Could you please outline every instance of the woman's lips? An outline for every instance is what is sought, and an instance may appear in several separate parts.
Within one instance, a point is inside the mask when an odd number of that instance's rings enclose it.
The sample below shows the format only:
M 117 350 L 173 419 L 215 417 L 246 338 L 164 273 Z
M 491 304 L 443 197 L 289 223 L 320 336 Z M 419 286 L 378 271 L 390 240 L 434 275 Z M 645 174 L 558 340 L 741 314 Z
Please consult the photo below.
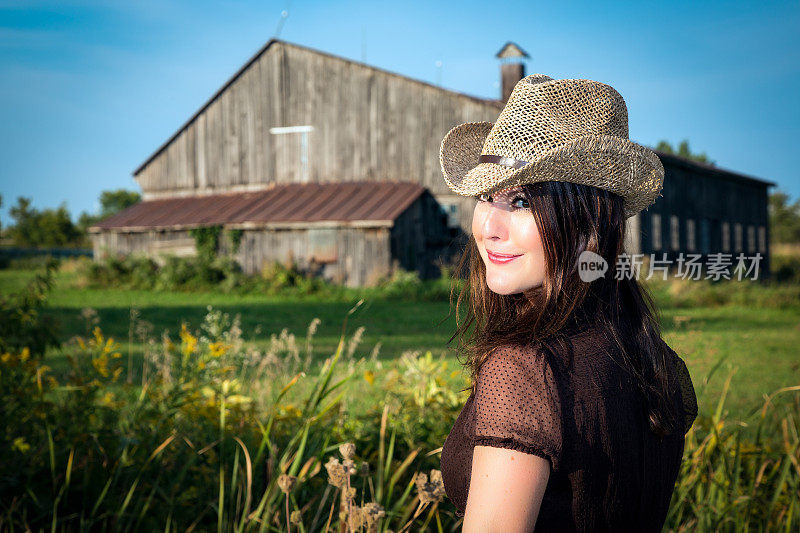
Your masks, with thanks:
M 491 262 L 497 264 L 506 264 L 520 256 L 521 255 L 515 255 L 497 254 L 487 251 L 487 254 Z

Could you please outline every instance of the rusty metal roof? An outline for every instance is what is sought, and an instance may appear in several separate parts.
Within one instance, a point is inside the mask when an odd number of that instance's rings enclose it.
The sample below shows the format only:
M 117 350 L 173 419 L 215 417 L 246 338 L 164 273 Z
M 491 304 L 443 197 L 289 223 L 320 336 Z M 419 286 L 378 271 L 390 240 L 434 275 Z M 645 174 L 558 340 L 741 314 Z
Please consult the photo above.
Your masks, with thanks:
M 231 227 L 258 227 L 274 225 L 304 225 L 320 223 L 367 226 L 388 226 L 424 192 L 425 187 L 417 183 L 396 181 L 371 182 L 361 181 L 350 182 L 277 184 L 263 190 L 147 200 L 137 203 L 89 228 L 90 232 L 109 231 L 137 231 L 162 228 L 176 229 L 215 225 Z

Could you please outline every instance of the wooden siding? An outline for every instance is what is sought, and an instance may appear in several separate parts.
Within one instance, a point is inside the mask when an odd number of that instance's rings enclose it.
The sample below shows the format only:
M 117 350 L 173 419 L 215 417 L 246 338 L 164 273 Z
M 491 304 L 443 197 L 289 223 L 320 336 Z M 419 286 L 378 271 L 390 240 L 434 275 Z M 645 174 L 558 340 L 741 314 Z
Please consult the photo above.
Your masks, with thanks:
M 309 271 L 330 281 L 352 287 L 373 285 L 380 277 L 389 275 L 391 266 L 388 241 L 390 231 L 386 228 L 340 228 L 330 233 L 331 247 L 335 252 L 333 256 L 329 254 L 318 255 L 313 252 L 320 249 L 318 241 L 309 230 L 244 230 L 237 259 L 246 273 L 259 273 L 268 262 L 275 261 L 283 263 L 294 260 L 301 270 Z
M 448 261 L 447 248 L 450 243 L 450 232 L 447 225 L 447 215 L 433 196 L 427 192 L 397 219 L 391 231 L 391 253 L 393 260 L 393 266 L 398 266 L 408 271 L 417 271 L 422 279 L 434 279 L 440 277 L 440 263 Z
M 162 196 L 258 188 L 273 183 L 300 181 L 300 134 L 270 135 L 270 127 L 310 125 L 316 129 L 308 135 L 308 175 L 310 181 L 384 180 L 389 179 L 418 181 L 435 193 L 449 193 L 441 175 L 438 156 L 441 140 L 450 128 L 462 122 L 496 119 L 502 107 L 499 102 L 477 99 L 358 63 L 278 41 L 268 47 L 135 176 L 146 199 Z
M 386 228 L 337 228 L 330 234 L 335 254 L 315 255 L 314 251 L 319 249 L 318 237 L 313 229 L 281 229 L 277 230 L 255 229 L 244 230 L 238 253 L 234 256 L 244 272 L 250 274 L 259 273 L 268 263 L 275 261 L 284 264 L 293 260 L 299 269 L 350 287 L 369 286 L 377 282 L 381 277 L 390 275 L 392 266 L 389 242 L 390 229 Z M 196 255 L 186 253 L 187 244 L 193 245 L 193 240 L 188 231 L 168 230 L 162 231 L 128 232 L 102 232 L 91 236 L 96 260 L 104 257 L 106 253 L 126 255 L 133 254 L 147 255 L 162 263 L 163 259 L 158 255 Z M 228 254 L 231 247 L 224 236 L 221 240 L 219 254 Z
M 762 256 L 759 267 L 759 279 L 769 277 L 769 256 L 767 199 L 769 182 L 732 178 L 723 173 L 664 161 L 665 173 L 665 182 L 661 197 L 648 209 L 640 213 L 641 231 L 640 250 L 646 254 L 654 253 L 660 259 L 665 252 L 668 260 L 675 261 L 680 254 L 701 254 L 701 262 L 706 262 L 708 254 L 729 253 L 734 264 L 739 253 L 751 258 L 758 251 Z M 659 249 L 653 246 L 654 214 L 659 215 L 661 243 Z M 723 226 L 726 222 L 729 228 L 730 245 L 727 251 L 723 245 Z M 736 224 L 741 224 L 742 237 L 740 246 L 735 246 L 734 229 Z M 764 242 L 758 243 L 759 228 L 763 228 Z M 677 229 L 677 247 L 673 246 L 675 225 Z M 749 242 L 748 237 L 755 237 L 755 242 Z M 748 236 L 748 227 L 754 228 Z

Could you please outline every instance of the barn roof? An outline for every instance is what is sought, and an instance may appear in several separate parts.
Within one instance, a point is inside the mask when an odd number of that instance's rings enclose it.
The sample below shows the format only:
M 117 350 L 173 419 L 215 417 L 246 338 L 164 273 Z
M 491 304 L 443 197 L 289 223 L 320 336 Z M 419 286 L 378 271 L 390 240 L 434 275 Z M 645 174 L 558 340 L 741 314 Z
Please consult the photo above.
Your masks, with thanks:
M 293 227 L 326 226 L 391 227 L 395 219 L 403 212 L 425 191 L 425 187 L 417 183 L 397 181 L 370 182 L 362 181 L 351 182 L 275 184 L 263 190 L 144 200 L 88 228 L 91 233 L 106 231 L 143 231 L 155 229 L 183 229 L 202 226 L 223 225 L 230 228 Z
M 754 183 L 768 187 L 778 185 L 774 182 L 765 180 L 724 168 L 683 157 L 676 154 L 672 154 L 658 150 L 652 149 L 658 156 L 663 164 L 681 166 L 695 172 L 699 171 L 703 173 L 718 176 L 730 180 L 734 180 L 747 183 Z

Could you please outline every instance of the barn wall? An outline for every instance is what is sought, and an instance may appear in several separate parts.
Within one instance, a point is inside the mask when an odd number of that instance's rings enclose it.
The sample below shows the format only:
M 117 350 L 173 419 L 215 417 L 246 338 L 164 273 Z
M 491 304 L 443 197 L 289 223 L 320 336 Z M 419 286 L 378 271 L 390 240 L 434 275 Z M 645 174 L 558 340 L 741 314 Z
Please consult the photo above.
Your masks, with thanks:
M 391 253 L 393 264 L 398 266 L 408 271 L 418 271 L 421 279 L 432 279 L 440 276 L 440 265 L 442 261 L 447 259 L 446 248 L 450 241 L 450 234 L 447 224 L 447 216 L 433 196 L 426 191 L 423 195 L 398 217 L 391 231 Z
M 732 178 L 718 172 L 665 162 L 665 183 L 661 198 L 647 210 L 642 212 L 641 225 L 641 247 L 644 254 L 656 253 L 658 258 L 665 252 L 669 260 L 675 261 L 680 254 L 701 254 L 701 262 L 706 262 L 709 254 L 722 253 L 730 254 L 734 265 L 739 252 L 749 258 L 760 252 L 762 256 L 759 268 L 759 278 L 768 276 L 769 266 L 768 218 L 767 209 L 767 186 L 759 182 Z
M 300 181 L 300 134 L 271 135 L 269 127 L 311 125 L 316 129 L 308 137 L 308 177 L 309 181 L 380 180 L 417 180 L 435 193 L 449 192 L 441 176 L 438 155 L 441 140 L 450 128 L 462 122 L 496 119 L 502 106 L 452 92 L 364 65 L 278 42 L 273 44 L 136 176 L 146 199 L 158 196 L 262 187 L 273 182 Z
M 334 228 L 329 231 L 321 231 L 300 229 L 272 230 L 244 230 L 237 259 L 246 273 L 257 273 L 272 261 L 284 263 L 294 260 L 301 270 L 308 271 L 331 281 L 351 287 L 373 285 L 381 277 L 390 273 L 389 228 Z
M 197 255 L 193 237 L 189 234 L 189 230 L 175 231 L 168 231 L 154 230 L 143 232 L 106 232 L 90 234 L 93 246 L 93 255 L 96 260 L 112 254 L 128 255 L 134 253 L 141 253 L 155 256 L 160 253 L 170 253 L 180 256 L 190 256 Z
M 390 275 L 391 266 L 388 228 L 314 228 L 310 229 L 244 229 L 238 253 L 234 256 L 247 274 L 259 273 L 270 262 L 275 261 L 285 264 L 293 259 L 301 271 L 309 271 L 328 280 L 351 287 L 373 285 L 381 277 Z M 125 255 L 136 253 L 145 254 L 155 258 L 159 253 L 183 256 L 196 255 L 194 241 L 187 229 L 166 231 L 128 232 L 105 232 L 92 235 L 95 261 L 101 259 L 108 252 Z M 230 251 L 230 244 L 224 231 L 220 241 L 219 253 L 224 255 Z

